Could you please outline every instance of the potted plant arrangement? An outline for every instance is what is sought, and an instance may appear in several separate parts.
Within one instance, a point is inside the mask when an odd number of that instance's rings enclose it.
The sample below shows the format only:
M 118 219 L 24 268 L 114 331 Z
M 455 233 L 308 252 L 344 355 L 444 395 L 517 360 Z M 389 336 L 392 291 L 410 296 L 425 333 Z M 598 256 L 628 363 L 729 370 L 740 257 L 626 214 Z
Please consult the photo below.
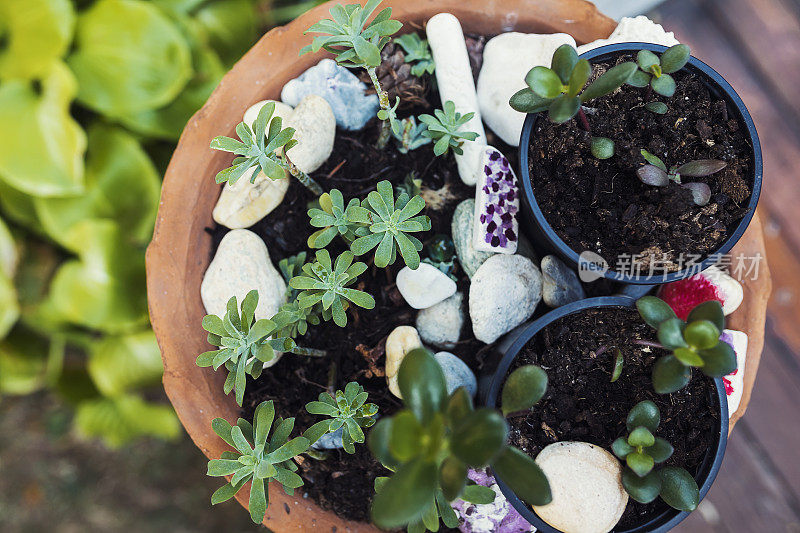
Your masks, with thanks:
M 190 224 L 189 231 L 202 241 L 199 261 L 175 262 L 159 251 L 159 237 L 176 219 L 163 215 L 148 257 L 153 323 L 165 353 L 165 386 L 184 424 L 209 458 L 208 475 L 223 478 L 213 504 L 237 498 L 258 521 L 275 528 L 531 531 L 532 524 L 546 529 L 540 508 L 563 504 L 561 475 L 548 473 L 535 445 L 518 427 L 533 417 L 563 416 L 546 436 L 585 442 L 607 460 L 636 502 L 621 506 L 623 527 L 675 523 L 666 505 L 689 512 L 710 485 L 709 458 L 717 469 L 728 431 L 727 403 L 721 383 L 690 369 L 700 367 L 711 376 L 729 376 L 745 353 L 719 341 L 725 317 L 742 302 L 740 285 L 719 276 L 706 284 L 711 288 L 701 296 L 693 278 L 639 301 L 643 318 L 632 311 L 633 299 L 584 299 L 596 289 L 583 285 L 570 266 L 538 245 L 533 229 L 521 218 L 524 198 L 514 171 L 523 116 L 499 96 L 492 77 L 508 71 L 513 52 L 533 49 L 514 70 L 556 55 L 548 72 L 564 71 L 555 92 L 539 95 L 532 88 L 511 100 L 548 108 L 556 119 L 593 122 L 607 100 L 632 87 L 633 78 L 656 77 L 623 60 L 602 74 L 578 58 L 570 35 L 499 33 L 477 23 L 477 12 L 454 8 L 459 17 L 411 2 L 396 11 L 369 0 L 362 5 L 332 3 L 294 23 L 313 36 L 308 46 L 283 49 L 297 64 L 275 74 L 270 94 L 252 91 L 229 127 L 206 117 L 202 135 L 190 127 L 183 143 L 205 161 L 199 190 L 192 192 L 214 217 Z M 588 419 L 576 419 L 575 409 L 563 407 L 565 373 L 575 370 L 567 356 L 562 369 L 547 359 L 522 361 L 532 353 L 527 343 L 551 342 L 556 320 L 608 312 L 609 320 L 629 325 L 601 327 L 597 338 L 587 335 L 593 369 L 581 363 L 575 375 L 612 406 Z M 647 149 L 651 169 L 633 170 L 651 181 L 700 172 Z M 498 361 L 509 334 L 532 318 L 514 346 L 503 355 L 485 407 L 477 404 L 478 375 L 485 375 Z M 562 17 L 587 12 L 585 39 L 606 37 L 605 21 L 578 1 Z M 599 157 L 621 152 L 626 141 L 590 134 L 587 149 Z M 163 306 L 175 301 L 177 280 L 198 303 Z M 699 428 L 687 450 L 679 414 Z M 182 326 L 179 343 L 191 350 L 169 348 L 177 329 L 165 327 L 172 316 Z M 194 259 L 198 242 L 190 237 L 178 250 Z M 206 109 L 216 115 L 226 102 L 212 97 Z M 247 56 L 234 73 L 260 77 L 241 65 L 255 65 Z M 703 304 L 684 317 L 679 305 Z M 562 81 L 578 71 L 574 87 Z M 665 398 L 679 399 L 680 413 Z M 180 370 L 171 363 L 180 352 Z

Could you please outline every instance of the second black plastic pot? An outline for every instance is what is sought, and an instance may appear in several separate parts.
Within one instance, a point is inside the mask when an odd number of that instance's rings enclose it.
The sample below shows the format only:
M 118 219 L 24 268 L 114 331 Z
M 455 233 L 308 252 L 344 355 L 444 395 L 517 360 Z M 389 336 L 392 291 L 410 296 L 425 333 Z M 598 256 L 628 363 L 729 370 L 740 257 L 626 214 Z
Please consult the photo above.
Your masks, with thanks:
M 685 69 L 700 76 L 709 88 L 713 95 L 726 101 L 731 116 L 735 117 L 745 129 L 747 138 L 752 148 L 753 185 L 745 216 L 733 227 L 729 228 L 729 235 L 716 252 L 703 259 L 699 267 L 694 266 L 675 272 L 650 276 L 635 276 L 609 269 L 593 269 L 598 275 L 619 283 L 652 285 L 674 281 L 688 277 L 718 262 L 718 257 L 729 252 L 746 230 L 755 212 L 761 189 L 763 174 L 763 165 L 760 143 L 753 120 L 742 100 L 730 84 L 712 68 L 695 57 L 691 57 Z M 580 255 L 563 241 L 544 217 L 533 192 L 529 167 L 529 145 L 536 140 L 533 136 L 536 123 L 543 114 L 528 114 L 523 127 L 520 143 L 520 178 L 524 192 L 522 200 L 525 226 L 524 231 L 537 245 L 556 254 L 571 267 L 589 269 L 592 265 L 581 259 Z M 667 47 L 660 45 L 633 42 L 602 46 L 584 53 L 579 57 L 595 62 L 612 59 L 623 53 L 635 53 L 644 48 L 661 54 Z
M 624 308 L 633 308 L 636 300 L 625 296 L 613 296 L 584 299 L 558 308 L 517 330 L 498 344 L 498 349 L 502 350 L 502 357 L 489 382 L 485 397 L 486 406 L 494 407 L 508 373 L 520 351 L 537 333 L 550 324 L 565 316 L 595 308 L 611 307 Z M 712 392 L 719 411 L 719 423 L 716 443 L 707 452 L 696 479 L 700 492 L 700 501 L 704 498 L 710 489 L 719 471 L 726 447 L 729 424 L 727 398 L 722 379 L 714 379 L 715 388 Z M 670 530 L 687 517 L 690 513 L 669 509 L 646 523 L 630 529 L 612 529 L 616 533 L 663 533 Z M 543 533 L 561 533 L 538 517 L 531 507 L 514 494 L 501 478 L 497 478 L 498 485 L 509 502 L 527 521 Z

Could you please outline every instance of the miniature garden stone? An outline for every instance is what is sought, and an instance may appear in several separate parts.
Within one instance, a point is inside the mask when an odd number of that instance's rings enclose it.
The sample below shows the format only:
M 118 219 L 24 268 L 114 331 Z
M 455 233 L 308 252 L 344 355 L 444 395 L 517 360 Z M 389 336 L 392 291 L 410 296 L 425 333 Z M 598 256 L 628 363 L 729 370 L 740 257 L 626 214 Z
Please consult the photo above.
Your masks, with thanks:
M 578 300 L 585 298 L 585 292 L 578 278 L 577 274 L 562 261 L 553 255 L 546 255 L 541 262 L 541 269 L 543 280 L 543 284 L 542 288 L 543 294 L 543 300 L 549 307 L 559 307 Z
M 475 113 L 471 120 L 463 126 L 462 130 L 478 133 L 478 138 L 474 141 L 464 141 L 462 148 L 463 154 L 455 156 L 461 180 L 468 185 L 474 185 L 477 180 L 477 175 L 482 146 L 486 145 L 486 138 L 481 117 L 473 76 L 462 28 L 457 18 L 450 13 L 441 13 L 429 18 L 426 27 L 427 37 L 436 66 L 435 75 L 442 102 L 452 101 L 455 105 L 456 111 L 462 114 Z
M 483 63 L 477 84 L 477 95 L 482 117 L 486 125 L 506 143 L 515 147 L 519 145 L 523 125 L 526 115 L 511 108 L 508 102 L 512 95 L 527 86 L 524 81 L 529 70 L 536 66 L 545 66 L 549 67 L 553 53 L 562 44 L 577 45 L 570 35 L 562 33 L 550 34 L 529 34 L 514 32 L 507 32 L 492 38 L 485 45 L 483 55 Z
M 737 364 L 737 369 L 723 378 L 726 393 L 729 412 L 729 418 L 736 412 L 741 402 L 744 386 L 744 380 L 747 350 L 748 344 L 748 337 L 746 333 L 740 331 L 725 329 L 720 337 L 720 340 L 729 344 L 734 350 L 736 354 Z
M 214 257 L 205 273 L 201 286 L 201 297 L 207 313 L 221 317 L 225 315 L 227 302 L 234 295 L 240 303 L 248 292 L 254 289 L 259 291 L 259 300 L 255 315 L 257 319 L 270 318 L 276 314 L 280 307 L 286 300 L 286 285 L 284 279 L 271 262 L 267 246 L 255 233 L 245 229 L 236 229 L 227 233 L 221 241 Z
M 482 342 L 489 344 L 525 321 L 532 315 L 542 296 L 542 277 L 540 271 L 530 259 L 517 255 L 494 254 L 483 263 L 472 278 L 469 295 L 469 310 L 475 337 Z
M 421 338 L 425 343 L 442 348 L 453 348 L 459 339 L 464 320 L 463 300 L 464 296 L 460 291 L 443 301 L 428 308 L 419 311 L 416 321 L 416 327 Z
M 477 379 L 475 375 L 465 362 L 457 356 L 449 352 L 443 351 L 435 354 L 435 358 L 441 367 L 445 376 L 447 387 L 448 395 L 460 387 L 464 387 L 473 398 L 477 392 Z
M 492 147 L 487 147 L 483 150 L 476 191 L 473 231 L 474 248 L 479 251 L 512 254 L 517 251 L 519 239 L 519 219 L 520 197 L 517 178 L 507 158 L 498 150 Z
M 526 533 L 535 531 L 534 527 L 529 524 L 511 505 L 501 491 L 494 477 L 489 474 L 483 469 L 479 470 L 469 469 L 468 478 L 477 484 L 491 488 L 495 493 L 494 502 L 487 504 L 474 504 L 458 499 L 454 501 L 452 505 L 460 519 L 459 530 L 463 533 Z
M 623 17 L 620 21 L 618 25 L 608 38 L 598 40 L 582 45 L 577 48 L 578 53 L 580 54 L 604 45 L 627 42 L 642 42 L 658 44 L 666 46 L 672 46 L 680 43 L 675 37 L 673 32 L 666 32 L 660 24 L 657 24 L 644 15 L 634 17 Z
M 451 225 L 451 232 L 458 260 L 462 268 L 471 279 L 480 266 L 493 254 L 489 252 L 484 252 L 475 250 L 474 243 L 474 225 L 475 199 L 468 199 L 461 202 L 455 209 Z
M 262 107 L 271 101 L 275 106 L 273 117 L 280 117 L 285 127 L 286 121 L 291 114 L 293 110 L 292 106 L 286 104 L 275 100 L 263 100 L 253 105 L 244 112 L 243 121 L 252 128 L 255 121 Z
M 260 171 L 254 182 L 249 181 L 256 169 L 255 167 L 247 171 L 235 184 L 227 183 L 223 188 L 219 199 L 212 213 L 214 220 L 218 223 L 231 229 L 238 229 L 250 227 L 270 213 L 282 202 L 289 187 L 290 182 L 289 178 L 274 180 L 268 178 Z
M 314 443 L 312 447 L 318 450 L 324 450 L 343 449 L 343 426 L 331 433 L 327 433 Z
M 725 316 L 733 313 L 741 304 L 744 296 L 741 284 L 735 279 L 715 266 L 711 266 L 702 272 L 688 278 L 663 285 L 659 288 L 658 296 L 670 306 L 679 318 L 685 320 L 691 310 L 697 305 L 706 301 L 716 300 L 721 303 Z
M 391 332 L 387 338 L 385 347 L 386 355 L 386 360 L 385 373 L 387 380 L 389 390 L 398 398 L 402 398 L 398 385 L 398 371 L 403 359 L 408 352 L 415 348 L 421 347 L 422 343 L 416 328 L 409 326 L 398 326 Z
M 303 98 L 311 94 L 323 97 L 330 105 L 336 118 L 336 123 L 343 129 L 352 131 L 362 129 L 370 119 L 375 116 L 379 107 L 377 94 L 366 94 L 367 86 L 359 80 L 357 76 L 331 59 L 322 59 L 316 66 L 307 69 L 300 77 L 288 82 L 283 88 L 281 94 L 281 99 L 284 103 L 294 106 L 298 105 Z
M 324 98 L 312 94 L 303 98 L 285 122 L 283 128 L 290 127 L 295 129 L 294 139 L 297 140 L 297 145 L 286 151 L 286 155 L 299 169 L 308 174 L 317 170 L 329 157 L 333 149 L 336 130 L 336 121 L 332 108 Z
M 616 525 L 625 510 L 628 500 L 628 495 L 621 483 L 622 466 L 614 456 L 600 447 L 584 442 L 558 442 L 545 447 L 536 458 L 536 462 L 542 469 L 549 480 L 552 493 L 552 502 L 543 506 L 533 506 L 534 510 L 540 518 L 552 526 L 566 533 L 606 533 Z
M 455 294 L 457 287 L 455 282 L 448 276 L 437 268 L 427 263 L 420 263 L 419 267 L 414 270 L 406 266 L 397 273 L 396 282 L 399 292 L 410 306 L 416 309 L 426 309 L 446 299 Z

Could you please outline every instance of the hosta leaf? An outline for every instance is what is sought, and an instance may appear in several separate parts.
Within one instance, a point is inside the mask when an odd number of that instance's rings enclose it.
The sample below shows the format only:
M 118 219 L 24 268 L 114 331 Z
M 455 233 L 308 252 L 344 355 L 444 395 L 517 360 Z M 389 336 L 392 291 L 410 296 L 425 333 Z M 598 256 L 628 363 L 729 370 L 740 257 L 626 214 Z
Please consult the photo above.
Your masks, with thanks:
M 114 220 L 127 236 L 137 243 L 146 244 L 151 237 L 159 199 L 161 183 L 158 172 L 136 139 L 122 129 L 98 124 L 89 130 L 89 146 L 85 179 L 85 193 L 79 196 L 60 198 L 39 198 L 35 200 L 36 212 L 46 232 L 57 242 L 65 244 L 70 230 L 77 222 L 90 218 L 101 218 Z
M 192 76 L 190 48 L 182 34 L 159 8 L 150 3 L 132 0 L 100 0 L 78 16 L 74 52 L 66 59 L 81 84 L 77 99 L 89 108 L 107 115 L 114 116 L 162 107 L 175 99 Z
M 108 447 L 116 448 L 138 437 L 149 436 L 172 440 L 180 435 L 180 424 L 173 410 L 165 405 L 147 403 L 138 396 L 127 395 L 115 398 L 105 398 L 82 402 L 77 408 L 74 423 L 79 435 L 89 438 L 101 438 Z
M 204 2 L 201 8 L 193 13 L 193 18 L 210 44 L 227 65 L 231 66 L 246 52 L 256 39 L 257 23 L 258 19 L 256 5 L 252 0 L 225 0 L 227 1 Z
M 88 370 L 96 386 L 104 395 L 115 396 L 141 386 L 156 385 L 160 382 L 163 371 L 160 351 L 152 329 L 143 332 L 122 336 L 110 336 L 92 344 L 89 355 Z
M 39 222 L 35 211 L 34 198 L 10 186 L 0 176 L 0 210 L 9 220 L 34 232 L 42 234 L 43 230 Z
M 56 63 L 41 83 L 41 92 L 25 81 L 7 81 L 0 85 L 0 178 L 19 191 L 36 196 L 62 196 L 80 194 L 83 189 L 83 159 L 86 146 L 86 137 L 82 129 L 70 116 L 69 108 L 77 89 L 75 78 L 63 63 Z

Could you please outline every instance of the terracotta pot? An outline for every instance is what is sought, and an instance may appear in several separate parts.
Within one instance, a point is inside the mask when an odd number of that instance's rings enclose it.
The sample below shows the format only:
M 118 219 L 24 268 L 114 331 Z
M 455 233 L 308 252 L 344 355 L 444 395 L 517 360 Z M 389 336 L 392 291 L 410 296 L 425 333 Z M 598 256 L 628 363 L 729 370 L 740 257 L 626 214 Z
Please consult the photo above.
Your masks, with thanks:
M 211 213 L 221 190 L 212 177 L 229 163 L 230 155 L 209 149 L 210 140 L 216 135 L 232 135 L 246 108 L 264 98 L 278 98 L 283 85 L 319 60 L 322 55 L 298 57 L 298 50 L 312 40 L 302 32 L 315 22 L 328 16 L 329 2 L 310 11 L 288 25 L 269 31 L 229 72 L 206 104 L 189 122 L 182 135 L 165 176 L 154 238 L 147 251 L 147 279 L 150 316 L 163 356 L 165 390 L 189 435 L 206 456 L 216 459 L 227 447 L 209 427 L 213 418 L 220 416 L 234 422 L 240 412 L 234 400 L 222 392 L 224 374 L 197 367 L 194 362 L 197 355 L 209 349 L 200 325 L 204 312 L 199 290 L 203 275 L 211 259 L 211 239 L 204 229 L 213 225 Z M 581 0 L 388 0 L 383 3 L 394 7 L 394 17 L 409 26 L 422 24 L 438 12 L 450 12 L 458 17 L 467 32 L 491 34 L 512 30 L 527 32 L 567 32 L 583 43 L 608 36 L 615 26 L 614 21 L 602 15 L 590 4 Z M 298 496 L 289 497 L 278 487 L 270 486 L 270 507 L 263 524 L 276 531 L 378 531 L 370 525 L 345 521 Z M 763 271 L 759 283 L 745 285 L 746 306 L 732 318 L 733 326 L 751 333 L 745 395 L 739 411 L 743 414 L 754 379 L 763 342 L 764 316 L 769 289 L 769 275 Z M 755 220 L 737 247 L 744 251 L 765 253 L 760 224 Z M 247 490 L 239 492 L 238 500 L 246 507 Z

